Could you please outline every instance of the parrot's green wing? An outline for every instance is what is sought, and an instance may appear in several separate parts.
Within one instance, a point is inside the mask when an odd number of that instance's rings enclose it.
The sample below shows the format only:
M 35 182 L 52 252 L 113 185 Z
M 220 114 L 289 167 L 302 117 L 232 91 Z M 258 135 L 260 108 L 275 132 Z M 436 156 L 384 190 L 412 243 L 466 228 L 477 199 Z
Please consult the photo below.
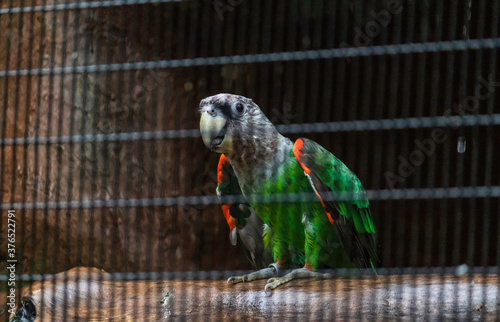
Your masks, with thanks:
M 264 268 L 273 262 L 272 252 L 265 248 L 263 242 L 263 226 L 265 225 L 248 203 L 222 203 L 222 209 L 225 217 L 230 229 L 230 240 L 233 245 L 239 244 L 245 256 L 256 269 Z M 232 167 L 226 157 L 222 154 L 219 161 L 218 170 L 218 182 L 217 193 L 219 197 L 228 195 L 233 196 L 242 195 L 237 178 Z
M 312 187 L 320 200 L 330 221 L 333 225 L 342 245 L 350 259 L 359 267 L 374 268 L 378 261 L 374 226 L 371 217 L 367 196 L 358 178 L 338 159 L 328 151 L 318 144 L 310 140 L 301 138 L 295 142 L 293 152 L 309 179 Z

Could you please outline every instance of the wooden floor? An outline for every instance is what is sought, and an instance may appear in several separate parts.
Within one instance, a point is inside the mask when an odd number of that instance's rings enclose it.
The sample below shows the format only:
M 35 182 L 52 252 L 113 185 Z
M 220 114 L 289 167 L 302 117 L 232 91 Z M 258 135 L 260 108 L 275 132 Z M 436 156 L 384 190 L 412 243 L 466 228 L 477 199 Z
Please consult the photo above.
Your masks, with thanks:
M 170 280 L 150 282 L 146 281 L 119 282 L 110 280 L 109 275 L 98 270 L 85 268 L 80 270 L 74 269 L 69 271 L 69 281 L 64 282 L 60 273 L 56 275 L 58 281 L 54 284 L 48 282 L 34 284 L 31 290 L 23 289 L 23 295 L 33 303 L 36 309 L 37 321 L 110 321 L 156 321 L 165 319 L 210 320 L 234 320 L 238 319 L 259 320 L 323 320 L 373 319 L 386 320 L 485 320 L 500 321 L 500 280 L 498 275 L 477 275 L 456 277 L 451 275 L 395 275 L 359 278 L 340 278 L 320 281 L 306 280 L 293 281 L 277 289 L 268 297 L 264 292 L 265 280 L 229 286 L 222 280 L 196 280 L 188 281 Z M 72 280 L 74 276 L 79 276 L 79 281 Z M 30 309 L 25 307 L 27 314 Z

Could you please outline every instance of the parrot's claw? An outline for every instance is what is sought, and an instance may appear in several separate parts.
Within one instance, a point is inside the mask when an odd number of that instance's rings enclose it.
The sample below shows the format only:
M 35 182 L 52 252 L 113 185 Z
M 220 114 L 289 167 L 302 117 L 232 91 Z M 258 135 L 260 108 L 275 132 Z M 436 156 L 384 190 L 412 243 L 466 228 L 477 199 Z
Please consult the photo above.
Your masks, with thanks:
M 227 284 L 234 284 L 248 282 L 256 280 L 268 278 L 277 275 L 279 272 L 279 265 L 276 263 L 272 263 L 274 264 L 270 264 L 268 268 L 262 269 L 261 270 L 240 276 L 235 276 L 229 277 L 228 281 L 227 279 Z
M 331 274 L 315 272 L 309 270 L 306 268 L 299 268 L 293 270 L 289 273 L 281 277 L 274 277 L 269 279 L 265 287 L 265 292 L 267 296 L 271 296 L 272 290 L 283 284 L 284 284 L 294 279 L 304 278 L 327 279 L 333 278 Z
M 244 276 L 232 276 L 228 278 L 227 283 L 228 284 L 235 284 L 239 283 L 244 282 L 243 277 Z

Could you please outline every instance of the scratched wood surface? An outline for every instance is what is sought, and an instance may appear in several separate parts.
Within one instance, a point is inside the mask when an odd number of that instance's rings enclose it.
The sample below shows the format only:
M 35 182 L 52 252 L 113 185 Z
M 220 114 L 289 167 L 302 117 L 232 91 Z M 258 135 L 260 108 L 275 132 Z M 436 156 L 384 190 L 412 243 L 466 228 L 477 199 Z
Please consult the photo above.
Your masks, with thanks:
M 55 275 L 56 282 L 36 283 L 22 291 L 25 300 L 29 298 L 36 308 L 37 321 L 156 321 L 165 319 L 210 320 L 294 320 L 298 319 L 317 320 L 379 319 L 388 320 L 500 320 L 500 280 L 498 275 L 477 275 L 456 277 L 451 275 L 397 275 L 357 278 L 341 278 L 323 281 L 297 280 L 279 288 L 269 297 L 263 292 L 265 281 L 234 285 L 228 285 L 222 280 L 192 280 L 134 281 L 120 282 L 111 280 L 109 275 L 96 269 L 71 269 L 64 282 L 64 274 Z M 22 308 L 27 315 L 30 310 L 29 306 Z

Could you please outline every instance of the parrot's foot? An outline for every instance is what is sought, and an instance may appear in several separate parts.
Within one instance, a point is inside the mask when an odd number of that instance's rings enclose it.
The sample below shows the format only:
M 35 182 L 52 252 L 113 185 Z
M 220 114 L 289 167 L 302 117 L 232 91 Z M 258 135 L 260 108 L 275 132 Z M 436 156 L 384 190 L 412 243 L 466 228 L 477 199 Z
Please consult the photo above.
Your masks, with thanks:
M 265 292 L 267 296 L 271 295 L 273 289 L 294 279 L 304 278 L 327 279 L 333 278 L 331 277 L 333 276 L 327 273 L 322 273 L 311 271 L 308 268 L 304 267 L 302 268 L 294 269 L 289 273 L 281 277 L 274 278 L 270 278 L 267 283 L 265 287 Z
M 256 280 L 263 279 L 275 276 L 278 274 L 279 270 L 279 265 L 276 263 L 274 263 L 269 265 L 269 267 L 252 273 L 240 276 L 236 276 L 230 277 L 227 281 L 228 284 L 234 284 L 244 282 L 248 282 Z

